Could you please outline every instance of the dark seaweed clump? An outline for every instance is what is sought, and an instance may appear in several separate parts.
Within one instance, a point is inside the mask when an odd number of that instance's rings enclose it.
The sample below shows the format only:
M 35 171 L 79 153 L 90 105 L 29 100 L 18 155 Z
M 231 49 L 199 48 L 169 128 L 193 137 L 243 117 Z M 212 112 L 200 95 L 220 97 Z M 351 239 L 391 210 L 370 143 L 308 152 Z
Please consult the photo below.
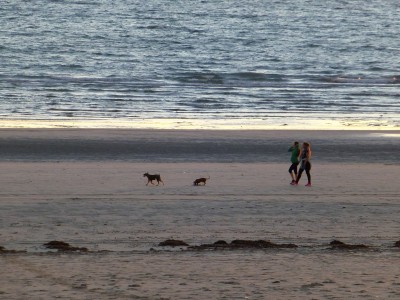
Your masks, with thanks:
M 351 250 L 368 249 L 369 247 L 369 246 L 362 244 L 347 244 L 343 242 L 336 240 L 334 240 L 330 242 L 330 249 L 335 250 Z
M 298 246 L 294 244 L 278 244 L 263 240 L 241 240 L 237 239 L 232 241 L 231 243 L 227 243 L 226 241 L 220 240 L 212 244 L 204 244 L 195 246 L 191 246 L 184 241 L 176 240 L 167 240 L 163 242 L 159 243 L 159 246 L 168 246 L 172 247 L 187 246 L 191 250 L 224 250 L 247 249 L 254 249 L 287 248 L 297 248 Z
M 297 245 L 291 243 L 287 244 L 279 244 L 264 240 L 242 240 L 238 239 L 233 241 L 230 243 L 225 242 L 227 241 L 220 240 L 212 244 L 204 244 L 197 246 L 193 246 L 189 249 L 198 250 L 226 250 L 249 249 L 274 249 L 293 248 L 297 248 Z
M 75 247 L 65 242 L 61 241 L 51 241 L 43 245 L 48 249 L 53 249 L 57 250 L 61 252 L 88 252 L 88 249 L 84 247 Z
M 185 242 L 180 240 L 168 239 L 168 240 L 161 242 L 160 242 L 158 246 L 162 246 L 162 247 L 166 246 L 175 247 L 186 246 L 190 246 Z
M 0 254 L 7 254 L 20 253 L 24 253 L 27 251 L 23 251 L 11 250 L 5 249 L 5 247 L 1 246 L 0 247 Z

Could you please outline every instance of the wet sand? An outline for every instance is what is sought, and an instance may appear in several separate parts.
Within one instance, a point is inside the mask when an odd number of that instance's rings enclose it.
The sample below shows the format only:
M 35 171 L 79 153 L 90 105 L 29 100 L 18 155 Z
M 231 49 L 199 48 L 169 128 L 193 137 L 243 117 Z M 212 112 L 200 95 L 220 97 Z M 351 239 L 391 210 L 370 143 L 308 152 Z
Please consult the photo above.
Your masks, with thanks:
M 122 131 L 49 130 L 5 130 L 0 135 L 3 152 L 0 199 L 0 247 L 25 252 L 0 254 L 3 273 L 0 280 L 0 298 L 9 299 L 197 299 L 370 299 L 397 299 L 400 295 L 400 279 L 397 266 L 400 250 L 393 244 L 400 239 L 398 216 L 400 211 L 398 178 L 400 170 L 391 149 L 399 146 L 398 131 L 387 135 L 380 132 L 228 132 Z M 311 141 L 314 153 L 312 188 L 305 187 L 305 177 L 297 188 L 289 185 L 287 144 L 305 137 Z M 223 240 L 229 242 L 235 239 L 266 240 L 276 243 L 295 243 L 298 247 L 294 249 L 247 249 L 227 251 L 192 251 L 182 247 L 159 247 L 159 243 L 167 239 L 177 239 L 196 245 Z M 53 240 L 61 240 L 76 246 L 89 248 L 88 252 L 61 252 L 47 249 L 42 245 Z M 331 250 L 329 244 L 332 240 L 369 245 L 366 250 Z M 134 148 L 147 144 L 158 148 L 150 156 L 139 156 L 140 149 L 126 153 L 114 149 Z M 146 186 L 144 172 L 161 174 L 166 185 Z M 189 145 L 210 145 L 220 142 L 216 156 L 206 159 L 207 151 Z M 268 154 L 262 159 L 244 159 L 251 156 L 254 145 Z M 338 142 L 348 152 L 321 151 Z M 192 186 L 193 179 L 210 176 L 206 186 Z M 360 145 L 372 147 L 375 151 L 360 157 Z M 63 150 L 63 146 L 72 144 L 81 141 L 72 154 Z M 183 151 L 175 152 L 174 144 L 190 150 L 185 158 Z M 268 144 L 282 151 L 278 152 L 269 150 Z M 89 143 L 98 147 L 96 151 L 90 151 Z M 102 155 L 108 148 L 112 155 Z M 47 145 L 48 150 L 38 151 Z M 152 163 L 155 156 L 160 160 Z

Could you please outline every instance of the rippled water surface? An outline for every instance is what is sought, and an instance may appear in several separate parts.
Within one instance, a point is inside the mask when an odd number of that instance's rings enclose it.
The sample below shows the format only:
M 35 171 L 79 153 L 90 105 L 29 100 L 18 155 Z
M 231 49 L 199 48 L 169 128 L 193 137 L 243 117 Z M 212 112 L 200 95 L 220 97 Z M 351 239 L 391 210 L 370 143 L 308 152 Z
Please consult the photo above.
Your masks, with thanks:
M 348 124 L 362 123 L 368 126 L 399 127 L 400 46 L 398 36 L 400 29 L 400 3 L 394 0 L 382 1 L 263 1 L 259 0 L 243 1 L 94 1 L 41 0 L 32 2 L 5 0 L 0 7 L 0 115 L 2 119 L 102 119 L 146 120 L 159 119 L 193 119 L 215 121 L 243 120 L 251 123 L 257 119 L 266 124 L 291 124 L 297 121 L 315 120 Z

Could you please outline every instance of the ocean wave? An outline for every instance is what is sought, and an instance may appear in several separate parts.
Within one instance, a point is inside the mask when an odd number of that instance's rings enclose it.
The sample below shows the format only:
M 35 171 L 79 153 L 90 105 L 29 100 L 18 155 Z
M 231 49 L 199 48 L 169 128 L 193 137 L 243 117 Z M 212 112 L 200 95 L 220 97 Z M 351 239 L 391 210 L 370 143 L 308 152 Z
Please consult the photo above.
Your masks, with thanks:
M 366 85 L 372 86 L 375 85 L 383 85 L 381 84 L 388 85 L 393 85 L 400 84 L 400 76 L 398 75 L 395 75 L 391 76 L 378 77 L 360 76 L 345 76 L 323 77 L 319 79 L 323 82 L 339 84 L 345 84 Z
M 210 85 L 233 86 L 248 86 L 246 87 L 255 86 L 265 86 L 269 83 L 273 83 L 286 81 L 285 76 L 278 74 L 266 74 L 255 72 L 244 72 L 228 73 L 206 72 L 189 72 L 185 73 L 182 73 L 172 78 L 182 83 L 187 84 L 203 84 Z

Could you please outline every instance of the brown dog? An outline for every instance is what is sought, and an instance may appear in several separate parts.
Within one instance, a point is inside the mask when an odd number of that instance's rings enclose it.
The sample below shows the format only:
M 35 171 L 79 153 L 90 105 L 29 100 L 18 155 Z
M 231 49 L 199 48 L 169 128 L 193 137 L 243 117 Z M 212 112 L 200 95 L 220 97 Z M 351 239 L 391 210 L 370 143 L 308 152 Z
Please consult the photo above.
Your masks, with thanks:
M 206 181 L 211 178 L 209 177 L 207 178 L 199 178 L 195 180 L 194 179 L 193 185 L 197 186 L 201 183 L 203 183 L 203 185 L 206 185 Z
M 160 181 L 164 186 L 164 182 L 162 180 L 160 175 L 158 174 L 150 175 L 149 173 L 145 173 L 144 175 L 143 173 L 143 177 L 147 177 L 148 181 L 146 185 L 146 187 L 149 183 L 154 184 L 153 181 L 153 180 L 157 180 L 157 185 L 159 185 Z

